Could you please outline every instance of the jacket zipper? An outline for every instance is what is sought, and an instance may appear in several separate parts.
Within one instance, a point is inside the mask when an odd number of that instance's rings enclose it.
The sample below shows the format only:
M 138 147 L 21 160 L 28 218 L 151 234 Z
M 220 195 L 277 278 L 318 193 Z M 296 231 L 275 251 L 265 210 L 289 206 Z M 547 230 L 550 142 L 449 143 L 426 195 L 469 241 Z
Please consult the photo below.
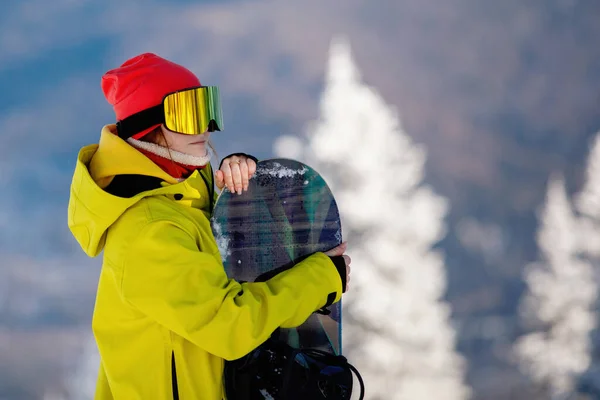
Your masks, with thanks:
M 173 399 L 175 400 L 179 400 L 178 385 L 177 381 L 176 368 L 175 360 L 174 355 L 174 350 L 172 353 L 171 367 L 172 373 L 172 381 Z
M 209 210 L 211 216 L 213 211 L 214 205 L 214 177 L 209 183 L 207 179 L 202 175 L 202 171 L 198 171 L 204 182 L 207 187 L 207 190 L 209 194 Z M 173 400 L 179 400 L 178 385 L 176 371 L 176 366 L 175 362 L 174 351 L 172 351 L 172 360 L 171 364 L 172 368 L 172 378 Z M 212 175 L 212 166 L 209 162 L 209 167 Z

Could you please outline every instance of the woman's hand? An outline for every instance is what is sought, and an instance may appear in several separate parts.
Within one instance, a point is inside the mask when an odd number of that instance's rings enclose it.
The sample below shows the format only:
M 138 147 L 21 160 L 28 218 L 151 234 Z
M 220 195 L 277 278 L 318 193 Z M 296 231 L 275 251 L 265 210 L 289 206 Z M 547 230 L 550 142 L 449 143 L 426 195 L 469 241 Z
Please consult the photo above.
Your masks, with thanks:
M 222 160 L 220 168 L 216 173 L 216 185 L 219 190 L 221 190 L 226 186 L 233 193 L 237 193 L 240 195 L 248 189 L 248 183 L 250 178 L 252 177 L 256 170 L 256 163 L 253 159 L 243 155 L 232 155 Z
M 348 255 L 344 254 L 347 249 L 347 242 L 344 242 L 336 247 L 324 253 L 326 255 L 330 257 L 341 256 L 343 257 L 346 268 L 346 285 L 345 290 L 346 288 L 346 293 L 349 287 L 351 267 L 350 268 L 351 259 Z

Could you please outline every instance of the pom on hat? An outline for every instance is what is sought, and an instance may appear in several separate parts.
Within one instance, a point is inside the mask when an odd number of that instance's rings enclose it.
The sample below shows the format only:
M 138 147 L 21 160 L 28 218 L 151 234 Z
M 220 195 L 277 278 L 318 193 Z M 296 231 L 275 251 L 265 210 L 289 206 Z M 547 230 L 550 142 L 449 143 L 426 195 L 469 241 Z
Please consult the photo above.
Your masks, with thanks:
M 129 59 L 119 67 L 106 72 L 102 77 L 101 86 L 106 99 L 113 107 L 117 121 L 121 120 L 132 115 L 161 103 L 165 95 L 169 93 L 201 85 L 199 79 L 190 71 L 184 67 L 160 57 L 152 53 L 144 53 Z M 157 124 L 131 136 L 135 139 L 139 139 L 161 125 Z

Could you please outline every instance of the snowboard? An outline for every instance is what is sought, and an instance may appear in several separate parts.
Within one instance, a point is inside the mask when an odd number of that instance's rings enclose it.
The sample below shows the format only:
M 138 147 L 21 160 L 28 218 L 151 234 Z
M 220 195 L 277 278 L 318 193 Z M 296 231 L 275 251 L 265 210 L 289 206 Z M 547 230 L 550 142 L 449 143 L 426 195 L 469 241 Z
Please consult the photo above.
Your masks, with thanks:
M 277 272 L 291 267 L 313 253 L 334 248 L 342 242 L 341 223 L 336 202 L 328 186 L 319 173 L 307 165 L 291 159 L 276 158 L 257 162 L 256 174 L 249 180 L 248 190 L 240 195 L 231 192 L 225 188 L 216 201 L 211 221 L 212 228 L 228 277 L 243 282 L 263 281 Z M 278 329 L 275 333 L 279 339 L 298 349 L 315 348 L 336 355 L 342 355 L 342 324 L 341 301 L 328 307 L 329 315 L 314 313 L 300 327 L 289 329 Z

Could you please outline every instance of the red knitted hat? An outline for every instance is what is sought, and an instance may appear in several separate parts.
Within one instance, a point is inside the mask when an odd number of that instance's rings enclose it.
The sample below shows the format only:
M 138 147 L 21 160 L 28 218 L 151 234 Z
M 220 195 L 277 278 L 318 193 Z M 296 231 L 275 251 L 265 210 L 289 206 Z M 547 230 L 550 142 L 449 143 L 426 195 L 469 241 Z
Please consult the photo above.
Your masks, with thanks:
M 179 65 L 151 53 L 144 53 L 128 60 L 119 67 L 109 71 L 102 77 L 101 86 L 107 101 L 112 105 L 118 121 L 146 109 L 160 104 L 166 94 L 177 91 L 201 85 L 199 79 L 189 70 Z M 160 125 L 160 123 L 131 136 L 135 139 L 139 139 Z

